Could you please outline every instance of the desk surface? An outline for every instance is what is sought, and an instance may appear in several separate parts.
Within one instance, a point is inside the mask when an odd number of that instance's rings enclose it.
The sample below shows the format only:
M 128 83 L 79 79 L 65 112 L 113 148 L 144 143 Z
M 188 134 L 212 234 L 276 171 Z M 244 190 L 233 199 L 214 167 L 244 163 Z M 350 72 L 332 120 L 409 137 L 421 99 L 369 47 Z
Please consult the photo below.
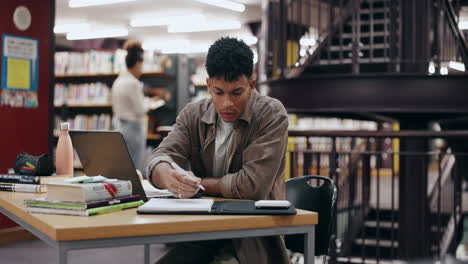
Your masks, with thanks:
M 37 214 L 26 213 L 23 200 L 46 196 L 42 194 L 4 192 L 0 191 L 0 206 L 2 207 L 54 240 L 61 241 L 123 237 L 129 237 L 153 235 L 232 230 L 289 226 L 315 225 L 319 222 L 317 213 L 299 210 L 297 215 L 285 216 L 248 216 L 218 215 L 140 215 L 136 213 L 136 208 L 132 209 L 89 217 Z

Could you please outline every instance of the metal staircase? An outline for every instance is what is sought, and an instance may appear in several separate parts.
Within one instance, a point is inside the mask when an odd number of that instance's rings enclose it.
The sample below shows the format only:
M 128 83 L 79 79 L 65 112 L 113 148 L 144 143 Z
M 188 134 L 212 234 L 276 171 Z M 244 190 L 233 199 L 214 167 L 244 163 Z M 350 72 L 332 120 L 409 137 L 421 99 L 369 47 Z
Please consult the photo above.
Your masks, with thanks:
M 382 73 L 391 71 L 392 56 L 398 55 L 400 24 L 398 9 L 398 3 L 394 3 L 390 0 L 362 0 L 358 2 L 357 15 L 351 15 L 340 24 L 329 40 L 323 43 L 316 60 L 307 65 L 301 75 L 304 76 L 320 74 L 345 74 L 353 72 L 353 64 L 356 65 L 354 71 L 361 73 Z

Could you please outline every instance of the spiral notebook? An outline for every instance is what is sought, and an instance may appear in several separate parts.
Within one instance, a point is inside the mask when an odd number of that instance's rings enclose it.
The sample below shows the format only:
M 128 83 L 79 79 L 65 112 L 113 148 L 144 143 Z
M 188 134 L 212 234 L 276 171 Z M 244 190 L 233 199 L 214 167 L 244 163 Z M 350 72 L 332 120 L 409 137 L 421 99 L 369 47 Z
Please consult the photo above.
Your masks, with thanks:
M 153 198 L 138 208 L 137 212 L 140 214 L 209 214 L 232 215 L 290 215 L 298 213 L 292 204 L 289 208 L 257 208 L 254 201 L 239 201 L 235 200 L 215 201 L 212 199 L 175 199 Z

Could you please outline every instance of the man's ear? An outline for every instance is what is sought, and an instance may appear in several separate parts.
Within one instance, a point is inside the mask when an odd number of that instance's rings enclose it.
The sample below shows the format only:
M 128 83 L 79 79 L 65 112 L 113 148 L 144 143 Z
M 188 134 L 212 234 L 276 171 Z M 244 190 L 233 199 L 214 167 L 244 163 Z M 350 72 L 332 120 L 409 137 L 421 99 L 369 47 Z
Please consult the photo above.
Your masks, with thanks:
M 256 79 L 251 79 L 253 80 L 249 80 L 249 86 L 250 90 L 254 90 L 256 87 Z

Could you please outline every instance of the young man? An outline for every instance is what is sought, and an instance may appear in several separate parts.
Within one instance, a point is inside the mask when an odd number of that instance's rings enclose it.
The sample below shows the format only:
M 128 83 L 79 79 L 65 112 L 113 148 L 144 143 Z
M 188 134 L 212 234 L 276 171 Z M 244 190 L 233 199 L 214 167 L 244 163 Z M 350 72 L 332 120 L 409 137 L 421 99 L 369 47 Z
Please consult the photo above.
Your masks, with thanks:
M 172 131 L 154 151 L 147 164 L 146 173 L 156 187 L 169 190 L 182 198 L 191 197 L 200 191 L 205 194 L 233 198 L 256 200 L 267 199 L 285 199 L 284 176 L 285 156 L 287 141 L 288 118 L 284 107 L 278 100 L 260 95 L 255 90 L 256 80 L 252 79 L 253 65 L 253 53 L 244 42 L 227 36 L 216 41 L 209 49 L 206 61 L 206 68 L 208 73 L 207 84 L 211 98 L 188 104 L 180 113 Z M 278 236 L 270 237 L 238 239 L 223 241 L 211 241 L 178 245 L 157 263 L 207 263 L 222 256 L 231 256 L 231 261 L 222 263 L 288 263 L 283 240 Z M 184 175 L 171 166 L 171 161 L 188 170 L 189 176 Z M 199 190 L 200 184 L 207 190 Z

